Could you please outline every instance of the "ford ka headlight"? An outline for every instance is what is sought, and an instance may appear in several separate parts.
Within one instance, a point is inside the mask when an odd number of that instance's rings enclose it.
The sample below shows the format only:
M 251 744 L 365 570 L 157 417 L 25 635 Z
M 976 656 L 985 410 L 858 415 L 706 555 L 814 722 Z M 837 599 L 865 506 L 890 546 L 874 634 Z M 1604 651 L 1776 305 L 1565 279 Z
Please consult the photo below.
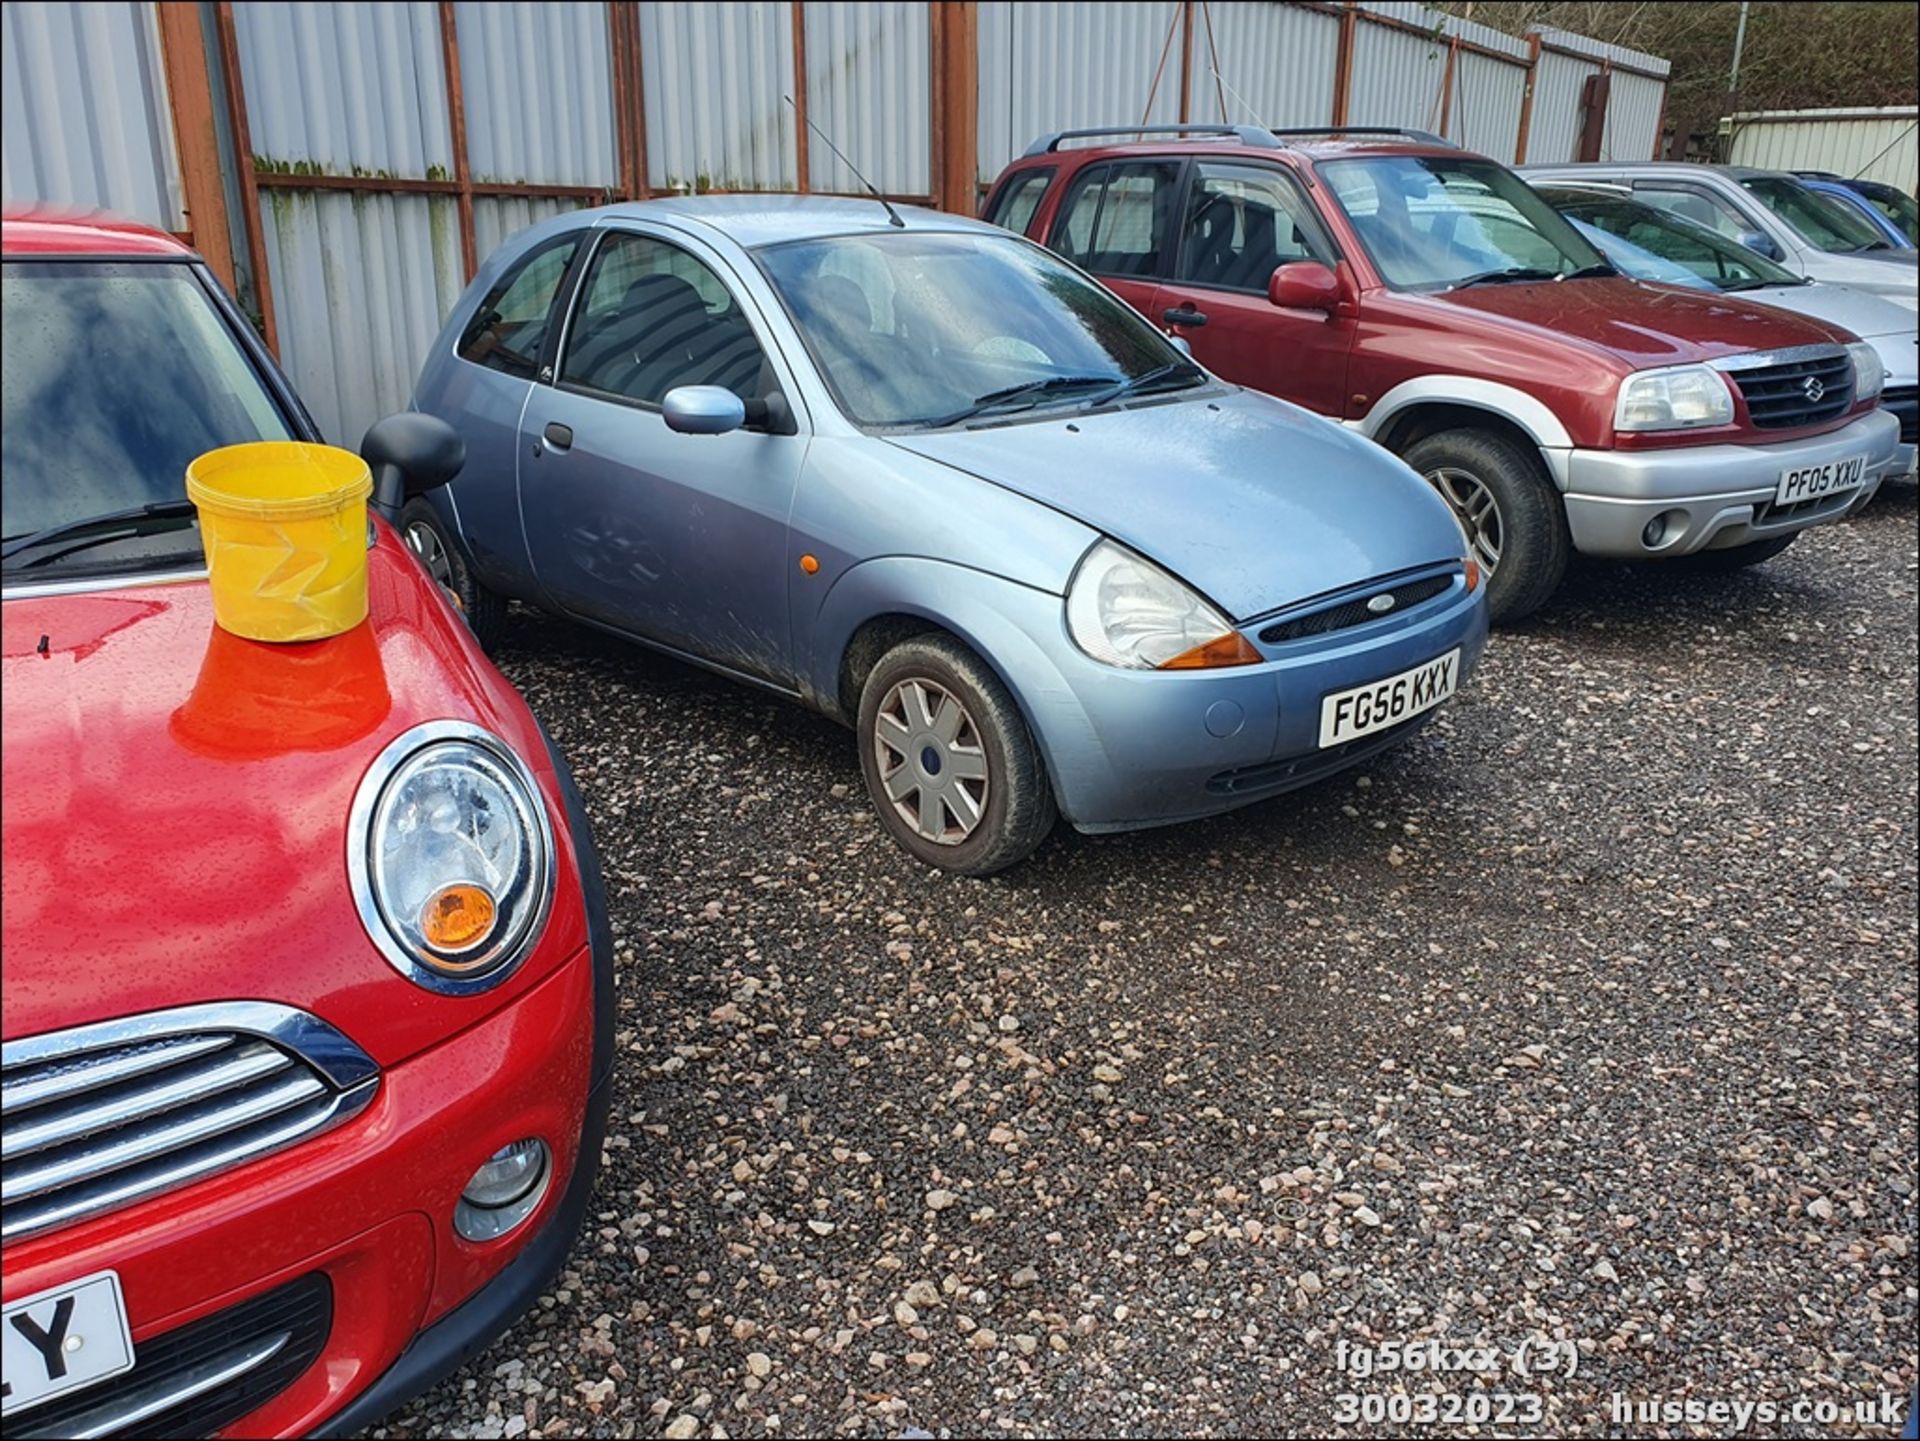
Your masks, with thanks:
M 376 946 L 403 975 L 430 990 L 456 994 L 482 990 L 502 982 L 529 952 L 550 909 L 554 887 L 553 836 L 538 790 L 523 761 L 500 739 L 465 723 L 441 721 L 415 727 L 385 748 L 361 782 L 350 813 L 347 857 L 350 883 L 363 922 Z
M 1263 657 L 1212 604 L 1162 569 L 1113 541 L 1101 540 L 1082 559 L 1067 590 L 1066 619 L 1072 640 L 1091 658 L 1116 666 L 1140 670 L 1213 668 L 1258 663 Z
M 1856 341 L 1848 344 L 1846 348 L 1852 361 L 1855 377 L 1855 400 L 1865 400 L 1877 397 L 1883 389 L 1886 376 L 1885 368 L 1878 352 L 1869 342 Z
M 1619 431 L 1650 431 L 1693 428 L 1732 424 L 1734 417 L 1733 397 L 1727 381 L 1720 372 L 1705 366 L 1682 366 L 1637 372 L 1622 380 L 1616 404 L 1615 429 Z

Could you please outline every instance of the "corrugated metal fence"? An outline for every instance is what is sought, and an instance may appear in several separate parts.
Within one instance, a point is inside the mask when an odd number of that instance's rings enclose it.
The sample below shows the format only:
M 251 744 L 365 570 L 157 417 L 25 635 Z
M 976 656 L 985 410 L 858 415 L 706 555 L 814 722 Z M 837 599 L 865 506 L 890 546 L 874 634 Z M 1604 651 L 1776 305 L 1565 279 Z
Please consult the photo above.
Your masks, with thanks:
M 108 208 L 194 236 L 254 313 L 329 437 L 350 444 L 379 413 L 404 405 L 424 350 L 479 259 L 511 232 L 566 207 L 686 189 L 856 190 L 856 176 L 809 135 L 809 117 L 889 196 L 962 209 L 1037 133 L 1082 125 L 1222 121 L 1280 126 L 1379 125 L 1428 128 L 1504 160 L 1653 155 L 1660 134 L 1666 62 L 1552 30 L 1517 38 L 1411 3 L 1258 3 L 960 0 L 857 0 L 438 3 L 69 3 L 11 0 L 4 9 L 4 197 Z
M 1835 109 L 1739 113 L 1721 120 L 1720 131 L 1728 140 L 1727 156 L 1730 163 L 1785 170 L 1824 170 L 1850 178 L 1865 178 L 1891 184 L 1913 194 L 1920 179 L 1920 108 L 1910 106 L 1873 109 Z

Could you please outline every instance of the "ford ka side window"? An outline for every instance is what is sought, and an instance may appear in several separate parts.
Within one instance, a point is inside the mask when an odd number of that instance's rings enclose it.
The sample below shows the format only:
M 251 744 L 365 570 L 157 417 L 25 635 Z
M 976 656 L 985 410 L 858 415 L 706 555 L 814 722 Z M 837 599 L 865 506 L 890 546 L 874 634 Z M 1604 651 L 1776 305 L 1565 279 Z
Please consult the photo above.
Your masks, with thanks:
M 534 379 L 552 321 L 560 288 L 578 245 L 577 237 L 569 237 L 535 251 L 510 270 L 484 299 L 462 335 L 457 351 L 462 358 L 515 376 Z
M 568 336 L 560 384 L 656 408 L 676 386 L 722 386 L 746 401 L 764 399 L 770 388 L 763 352 L 744 313 L 719 277 L 706 264 L 679 248 L 647 236 L 619 231 L 608 236 L 591 262 Z

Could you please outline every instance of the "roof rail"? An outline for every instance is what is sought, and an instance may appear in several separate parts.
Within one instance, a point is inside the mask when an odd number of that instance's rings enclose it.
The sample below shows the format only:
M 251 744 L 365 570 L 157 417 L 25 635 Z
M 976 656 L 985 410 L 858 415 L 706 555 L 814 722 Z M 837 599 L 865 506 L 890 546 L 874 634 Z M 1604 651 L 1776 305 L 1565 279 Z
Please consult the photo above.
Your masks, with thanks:
M 1460 148 L 1456 142 L 1423 129 L 1397 126 L 1311 126 L 1276 129 L 1271 133 L 1278 138 L 1324 136 L 1398 136 L 1429 144 Z
M 1230 137 L 1242 144 L 1257 148 L 1272 149 L 1283 148 L 1275 133 L 1254 126 L 1217 124 L 1162 124 L 1154 125 L 1118 126 L 1066 130 L 1041 135 L 1024 152 L 1025 157 L 1055 152 L 1063 141 L 1103 137 L 1164 134 Z

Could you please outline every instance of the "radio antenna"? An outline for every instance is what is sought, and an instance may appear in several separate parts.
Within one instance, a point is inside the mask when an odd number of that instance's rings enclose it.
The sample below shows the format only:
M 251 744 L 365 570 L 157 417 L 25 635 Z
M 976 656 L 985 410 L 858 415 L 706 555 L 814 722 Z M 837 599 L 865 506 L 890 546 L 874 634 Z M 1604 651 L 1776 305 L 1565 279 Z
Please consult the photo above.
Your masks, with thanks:
M 891 225 L 898 228 L 905 228 L 905 222 L 885 196 L 867 179 L 810 118 L 802 115 L 792 97 L 788 95 L 783 97 L 808 127 L 828 148 L 885 209 Z

